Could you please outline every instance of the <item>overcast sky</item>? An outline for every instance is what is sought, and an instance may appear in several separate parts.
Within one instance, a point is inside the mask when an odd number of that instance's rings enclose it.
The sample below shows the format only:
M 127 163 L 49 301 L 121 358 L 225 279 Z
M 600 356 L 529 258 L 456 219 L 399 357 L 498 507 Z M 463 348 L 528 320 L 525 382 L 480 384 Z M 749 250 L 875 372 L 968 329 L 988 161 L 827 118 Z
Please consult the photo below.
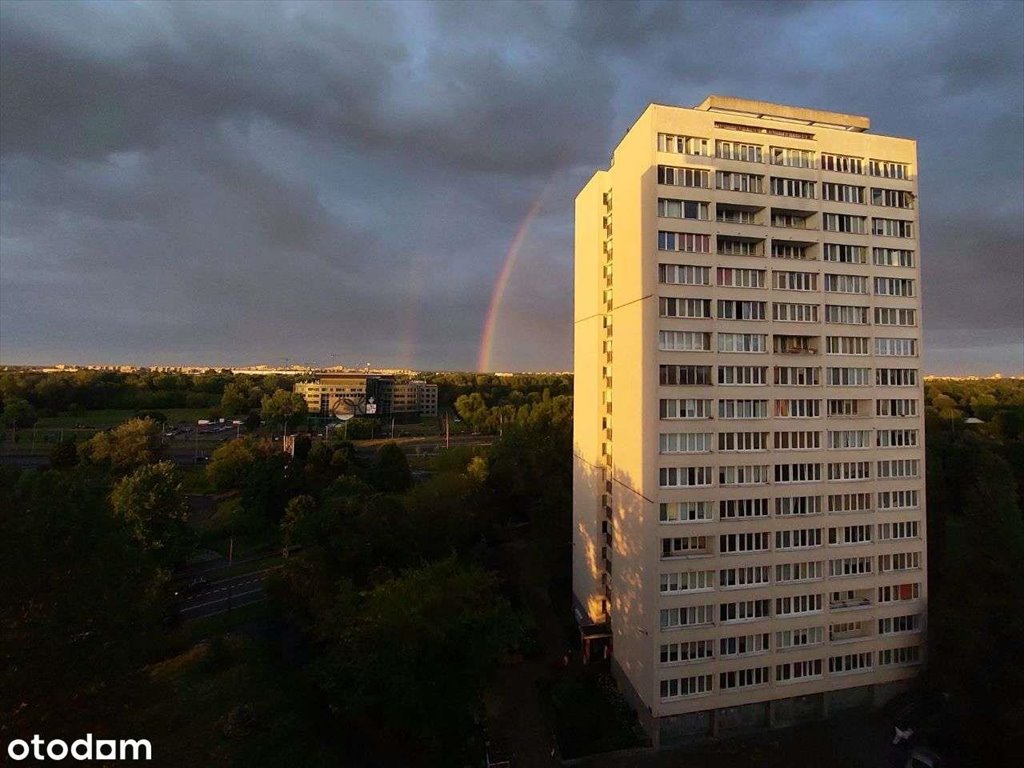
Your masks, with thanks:
M 927 373 L 1020 373 L 1024 354 L 1024 16 L 1022 3 L 551 3 L 51 3 L 3 1 L 0 13 L 0 362 L 56 362 L 376 364 L 433 369 L 475 369 L 493 286 L 527 211 L 540 199 L 497 319 L 492 367 L 501 370 L 567 370 L 572 360 L 572 199 L 649 101 L 692 106 L 713 93 L 868 115 L 874 131 L 919 139 Z

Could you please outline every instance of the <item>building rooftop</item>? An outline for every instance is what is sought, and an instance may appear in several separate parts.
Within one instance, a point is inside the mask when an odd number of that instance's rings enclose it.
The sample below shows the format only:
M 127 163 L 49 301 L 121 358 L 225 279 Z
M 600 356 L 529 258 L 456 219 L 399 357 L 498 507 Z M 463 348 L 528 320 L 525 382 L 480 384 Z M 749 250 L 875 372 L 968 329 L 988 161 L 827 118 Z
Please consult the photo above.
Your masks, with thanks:
M 718 95 L 711 95 L 693 108 L 697 110 L 752 116 L 762 119 L 805 125 L 809 125 L 861 132 L 870 129 L 870 118 L 863 116 L 784 105 L 761 101 Z

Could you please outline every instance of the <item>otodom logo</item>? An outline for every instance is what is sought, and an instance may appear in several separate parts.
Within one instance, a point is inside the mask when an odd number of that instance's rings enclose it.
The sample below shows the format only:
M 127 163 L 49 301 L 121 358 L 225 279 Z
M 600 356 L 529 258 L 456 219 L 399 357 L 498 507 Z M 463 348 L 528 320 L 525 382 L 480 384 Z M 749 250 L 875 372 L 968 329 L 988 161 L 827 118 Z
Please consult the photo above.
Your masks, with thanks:
M 59 761 L 70 759 L 81 761 L 95 760 L 152 761 L 152 747 L 148 740 L 125 739 L 121 740 L 105 739 L 95 739 L 90 733 L 70 743 L 57 739 L 47 741 L 36 734 L 28 741 L 21 739 L 14 739 L 8 744 L 7 755 L 12 760 L 18 762 L 31 758 L 38 761 L 52 760 Z

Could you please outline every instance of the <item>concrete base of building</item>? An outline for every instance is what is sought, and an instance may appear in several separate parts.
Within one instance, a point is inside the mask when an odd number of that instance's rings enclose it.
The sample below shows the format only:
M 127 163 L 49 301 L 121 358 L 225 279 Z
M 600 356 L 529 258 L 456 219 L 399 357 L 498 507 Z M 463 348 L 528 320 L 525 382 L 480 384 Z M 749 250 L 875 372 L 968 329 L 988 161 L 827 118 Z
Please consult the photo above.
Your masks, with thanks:
M 637 714 L 641 724 L 655 748 L 670 748 L 697 744 L 708 741 L 758 733 L 826 719 L 831 716 L 850 709 L 882 706 L 895 696 L 907 690 L 912 681 L 906 680 L 883 684 L 863 686 L 725 708 L 715 709 L 664 717 L 654 717 L 643 704 L 613 656 L 611 660 L 611 671 L 627 701 Z

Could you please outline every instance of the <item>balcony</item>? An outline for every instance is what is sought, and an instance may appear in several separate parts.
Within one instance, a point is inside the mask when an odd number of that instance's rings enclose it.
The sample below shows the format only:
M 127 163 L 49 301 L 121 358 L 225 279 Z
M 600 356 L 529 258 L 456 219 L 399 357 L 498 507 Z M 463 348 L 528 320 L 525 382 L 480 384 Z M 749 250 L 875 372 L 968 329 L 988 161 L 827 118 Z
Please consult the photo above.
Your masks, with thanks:
M 860 641 L 873 637 L 874 619 L 869 618 L 854 622 L 848 622 L 830 625 L 829 630 L 829 641 L 833 643 L 840 643 Z
M 852 590 L 830 593 L 829 609 L 835 611 L 850 610 L 856 610 L 870 608 L 873 604 L 873 590 L 869 588 L 867 589 Z
M 815 217 L 815 211 L 773 207 L 771 210 L 771 226 L 773 227 L 806 230 L 814 230 L 819 229 Z
M 716 206 L 716 222 L 727 224 L 748 225 L 758 226 L 762 224 L 761 213 L 764 209 L 762 207 L 754 206 L 727 204 L 719 203 Z
M 773 353 L 778 354 L 801 355 L 818 355 L 820 352 L 820 337 L 814 336 L 780 335 L 776 334 L 773 337 Z
M 716 236 L 717 244 L 717 254 L 722 255 L 757 257 L 763 257 L 765 252 L 764 247 L 764 239 L 760 238 L 736 236 L 725 236 L 720 235 Z

